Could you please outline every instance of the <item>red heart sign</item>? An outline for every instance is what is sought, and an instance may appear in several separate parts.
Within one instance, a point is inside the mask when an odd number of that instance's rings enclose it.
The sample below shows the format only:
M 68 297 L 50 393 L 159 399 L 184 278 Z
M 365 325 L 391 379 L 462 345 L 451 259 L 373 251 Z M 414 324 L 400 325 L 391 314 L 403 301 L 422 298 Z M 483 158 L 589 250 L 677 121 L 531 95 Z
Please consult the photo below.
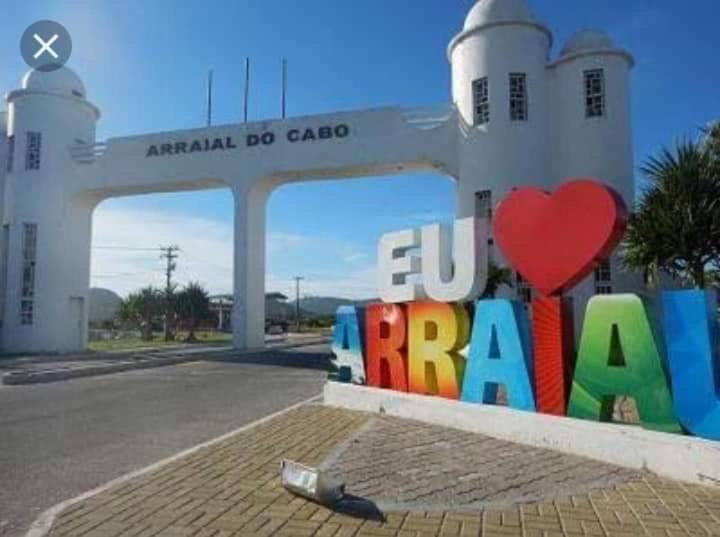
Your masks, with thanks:
M 628 215 L 624 201 L 614 190 L 594 180 L 588 179 L 573 179 L 563 184 L 553 194 L 531 187 L 517 189 L 505 198 L 498 206 L 494 220 L 494 230 L 496 241 L 510 264 L 536 289 L 545 295 L 561 293 L 570 289 L 592 272 L 599 261 L 608 257 L 621 239 L 627 224 Z

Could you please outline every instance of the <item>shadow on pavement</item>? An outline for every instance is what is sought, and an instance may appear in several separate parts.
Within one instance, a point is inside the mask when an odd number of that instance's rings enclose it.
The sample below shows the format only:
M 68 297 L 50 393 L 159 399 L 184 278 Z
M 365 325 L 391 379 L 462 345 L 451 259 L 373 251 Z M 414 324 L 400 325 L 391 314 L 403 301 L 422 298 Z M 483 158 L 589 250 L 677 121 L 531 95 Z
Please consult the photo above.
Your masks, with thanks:
M 385 516 L 375 503 L 370 500 L 357 496 L 347 494 L 333 506 L 333 510 L 338 513 L 358 518 L 380 522 L 384 522 L 386 520 Z
M 330 359 L 332 355 L 328 354 L 301 352 L 296 351 L 292 352 L 276 351 L 245 355 L 217 356 L 208 360 L 218 362 L 274 366 L 329 371 L 335 371 Z

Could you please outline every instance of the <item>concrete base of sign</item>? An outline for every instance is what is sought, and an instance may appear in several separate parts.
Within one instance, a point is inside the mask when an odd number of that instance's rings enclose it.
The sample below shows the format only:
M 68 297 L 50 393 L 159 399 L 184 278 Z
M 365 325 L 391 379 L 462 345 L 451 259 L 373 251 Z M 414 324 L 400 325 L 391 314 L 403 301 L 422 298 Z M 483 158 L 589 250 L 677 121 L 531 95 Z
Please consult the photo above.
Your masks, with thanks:
M 492 405 L 472 404 L 356 385 L 328 382 L 324 389 L 324 404 L 355 410 L 385 413 L 391 415 L 482 434 L 500 439 L 586 457 L 630 468 L 648 470 L 663 477 L 707 485 L 720 485 L 720 443 L 694 437 L 653 432 L 633 426 L 593 422 L 521 411 Z

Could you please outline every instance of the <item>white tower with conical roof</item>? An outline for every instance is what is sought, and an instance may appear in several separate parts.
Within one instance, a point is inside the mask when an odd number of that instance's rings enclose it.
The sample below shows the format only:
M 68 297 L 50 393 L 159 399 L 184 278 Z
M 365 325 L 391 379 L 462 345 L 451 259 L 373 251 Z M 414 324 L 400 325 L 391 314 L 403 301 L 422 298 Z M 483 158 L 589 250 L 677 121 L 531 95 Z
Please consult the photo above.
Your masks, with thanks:
M 10 92 L 6 98 L 8 105 L 7 137 L 8 141 L 7 172 L 4 188 L 3 237 L 6 242 L 7 254 L 4 258 L 0 280 L 5 282 L 2 309 L 2 345 L 5 352 L 21 351 L 76 350 L 85 346 L 90 252 L 90 222 L 93 204 L 89 199 L 86 204 L 67 196 L 67 183 L 74 175 L 70 147 L 80 143 L 94 144 L 96 123 L 100 111 L 86 99 L 85 88 L 78 76 L 66 66 L 50 72 L 32 70 L 23 77 L 21 89 Z
M 457 108 L 459 117 L 457 216 L 485 215 L 516 186 L 533 186 L 550 190 L 572 177 L 593 177 L 614 187 L 631 208 L 634 200 L 634 190 L 630 101 L 630 76 L 633 60 L 629 53 L 616 47 L 602 31 L 584 30 L 570 39 L 556 59 L 550 58 L 554 39 L 547 26 L 537 19 L 526 0 L 479 0 L 468 13 L 463 29 L 449 44 L 448 55 L 452 71 L 452 99 Z M 581 311 L 588 297 L 597 292 L 637 290 L 637 276 L 622 274 L 615 258 L 610 267 L 581 283 L 572 293 Z M 519 290 L 525 299 L 530 298 L 530 290 L 520 282 Z M 498 252 L 494 252 L 496 262 L 503 263 Z

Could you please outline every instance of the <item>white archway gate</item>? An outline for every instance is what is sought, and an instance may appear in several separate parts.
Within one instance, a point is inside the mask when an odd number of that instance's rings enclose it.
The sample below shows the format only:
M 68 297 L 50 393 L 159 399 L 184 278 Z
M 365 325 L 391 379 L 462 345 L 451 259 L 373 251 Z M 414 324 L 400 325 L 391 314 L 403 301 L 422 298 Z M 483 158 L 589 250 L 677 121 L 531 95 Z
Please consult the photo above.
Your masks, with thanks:
M 99 110 L 87 100 L 85 87 L 77 75 L 65 67 L 51 72 L 29 71 L 20 89 L 8 93 L 8 115 L 0 114 L 0 128 L 5 124 L 6 136 L 0 136 L 0 160 L 8 165 L 0 167 L 2 202 L 2 250 L 8 253 L 0 265 L 0 294 L 3 351 L 78 351 L 78 311 L 87 309 L 90 256 L 90 234 L 93 208 L 103 199 L 122 195 L 229 187 L 235 197 L 234 344 L 242 348 L 262 345 L 264 309 L 265 204 L 272 189 L 283 183 L 313 179 L 388 175 L 419 170 L 434 171 L 457 179 L 457 218 L 472 216 L 481 206 L 486 214 L 516 185 L 531 185 L 551 190 L 571 177 L 594 177 L 613 187 L 631 207 L 635 192 L 630 103 L 630 76 L 634 58 L 600 31 L 576 33 L 554 56 L 550 30 L 535 16 L 525 0 L 481 0 L 472 7 L 461 30 L 448 47 L 452 84 L 451 106 L 420 110 L 385 108 L 109 139 L 105 144 L 94 144 Z M 602 287 L 616 291 L 637 289 L 639 278 L 624 273 L 614 258 Z M 579 312 L 597 287 L 591 277 L 572 292 Z
M 265 225 L 267 200 L 274 189 L 288 182 L 397 174 L 424 170 L 453 176 L 453 139 L 457 133 L 456 114 L 451 107 L 409 111 L 393 108 L 304 117 L 295 119 L 213 127 L 111 139 L 102 144 L 73 146 L 69 149 L 64 188 L 56 191 L 65 209 L 54 227 L 38 226 L 43 242 L 57 230 L 57 248 L 44 248 L 43 264 L 35 274 L 39 279 L 42 267 L 53 266 L 60 277 L 53 280 L 53 297 L 69 297 L 68 308 L 47 303 L 47 293 L 35 295 L 34 317 L 44 322 L 32 325 L 32 336 L 27 338 L 5 333 L 5 349 L 75 351 L 84 348 L 86 341 L 91 229 L 92 211 L 102 200 L 117 196 L 230 187 L 234 198 L 234 276 L 233 345 L 238 348 L 255 348 L 264 345 L 265 289 Z M 78 322 L 83 328 L 82 337 L 77 336 Z

